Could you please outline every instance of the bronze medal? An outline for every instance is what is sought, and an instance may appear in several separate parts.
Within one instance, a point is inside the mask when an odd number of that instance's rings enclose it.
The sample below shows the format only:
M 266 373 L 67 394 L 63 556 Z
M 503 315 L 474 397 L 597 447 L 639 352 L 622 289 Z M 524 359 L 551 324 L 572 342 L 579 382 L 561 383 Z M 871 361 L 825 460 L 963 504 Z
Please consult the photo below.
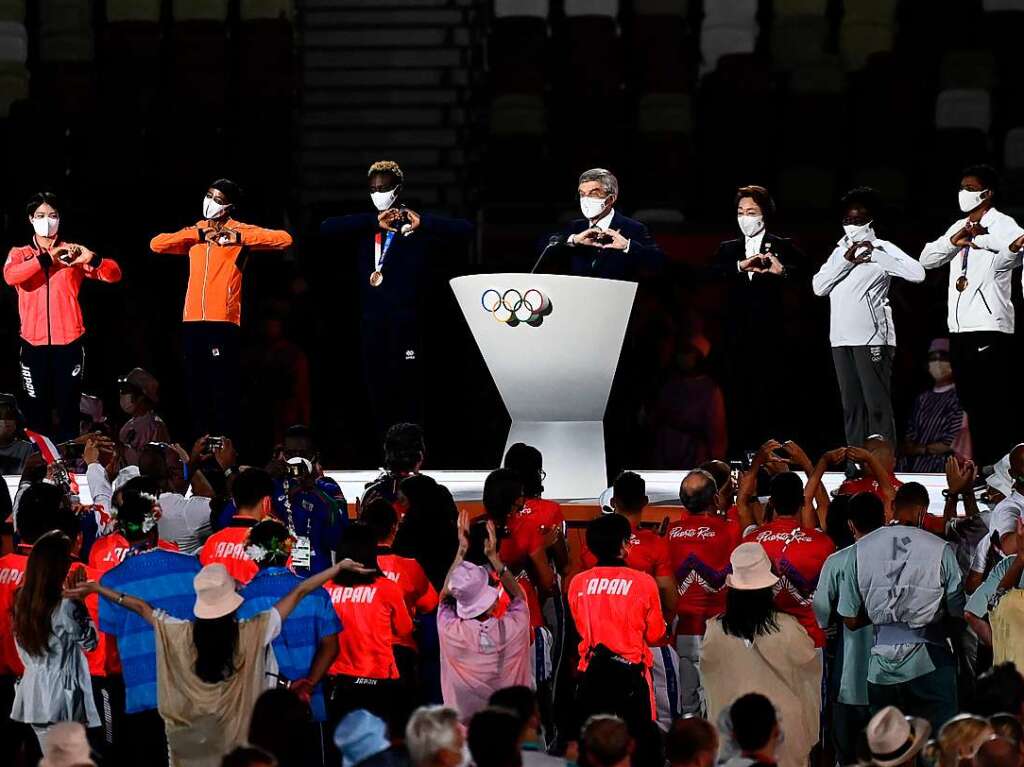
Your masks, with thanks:
M 369 282 L 371 286 L 376 287 L 380 286 L 383 281 L 383 275 L 380 270 L 376 270 L 371 273 L 369 278 Z
M 968 286 L 968 281 L 967 276 L 962 274 L 957 278 L 955 285 L 956 290 L 961 293 L 965 291 Z

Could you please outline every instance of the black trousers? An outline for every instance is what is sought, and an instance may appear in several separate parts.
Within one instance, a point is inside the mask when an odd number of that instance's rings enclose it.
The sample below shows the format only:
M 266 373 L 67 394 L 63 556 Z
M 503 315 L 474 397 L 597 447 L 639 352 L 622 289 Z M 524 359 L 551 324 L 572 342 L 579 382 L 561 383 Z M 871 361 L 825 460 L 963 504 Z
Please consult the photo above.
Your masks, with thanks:
M 1006 383 L 1014 377 L 1014 335 L 990 331 L 950 333 L 950 355 L 960 403 L 967 413 L 975 461 L 979 466 L 995 463 L 1010 450 L 1019 438 L 1017 427 L 1020 420 L 1015 414 L 1016 408 L 1006 406 Z
M 101 721 L 101 727 L 88 731 L 91 745 L 107 762 L 117 763 L 121 760 L 130 761 L 133 755 L 122 748 L 124 735 L 125 699 L 125 690 L 122 677 L 117 674 L 105 677 L 92 677 L 93 694 Z
M 85 362 L 83 341 L 79 339 L 70 344 L 34 346 L 22 341 L 20 352 L 20 370 L 22 382 L 22 408 L 28 427 L 51 438 L 57 443 L 76 437 L 80 429 L 80 403 Z
M 17 764 L 35 765 L 42 756 L 38 740 L 29 724 L 13 721 L 10 717 L 15 695 L 15 676 L 0 676 L 0 767 L 12 767 Z
M 406 422 L 423 424 L 423 406 L 422 359 L 423 349 L 417 321 L 406 318 L 392 318 L 364 317 L 361 329 L 361 346 L 364 378 L 368 393 L 374 425 L 379 442 L 388 428 L 395 423 Z
M 169 763 L 169 754 L 164 721 L 156 709 L 125 715 L 121 732 L 123 736 L 122 741 L 117 750 L 121 755 L 130 755 L 132 767 L 167 767 Z
M 231 322 L 185 322 L 182 326 L 182 336 L 187 396 L 191 415 L 192 440 L 205 434 L 238 438 L 240 390 L 240 328 Z

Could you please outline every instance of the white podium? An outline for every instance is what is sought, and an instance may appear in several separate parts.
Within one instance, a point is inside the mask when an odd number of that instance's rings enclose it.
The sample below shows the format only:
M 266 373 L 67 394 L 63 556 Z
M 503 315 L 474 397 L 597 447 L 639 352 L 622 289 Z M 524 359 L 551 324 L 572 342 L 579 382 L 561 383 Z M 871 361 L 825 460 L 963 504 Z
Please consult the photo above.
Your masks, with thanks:
M 563 500 L 597 497 L 607 486 L 603 420 L 637 285 L 631 282 L 579 277 L 528 273 L 472 275 L 455 278 L 450 284 L 512 420 L 506 446 L 521 441 L 539 448 L 544 456 L 546 497 Z

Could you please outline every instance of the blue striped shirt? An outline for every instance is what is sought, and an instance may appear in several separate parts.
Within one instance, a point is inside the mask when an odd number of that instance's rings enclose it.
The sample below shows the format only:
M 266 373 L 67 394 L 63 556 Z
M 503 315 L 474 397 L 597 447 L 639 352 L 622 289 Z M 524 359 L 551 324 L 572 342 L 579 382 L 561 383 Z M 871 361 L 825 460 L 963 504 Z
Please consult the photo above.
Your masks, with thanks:
M 103 585 L 115 591 L 122 592 L 146 601 L 152 608 L 162 610 L 174 618 L 192 620 L 195 595 L 193 580 L 201 567 L 196 557 L 155 548 L 128 558 L 100 578 Z M 101 597 L 99 601 L 99 624 L 101 630 L 116 637 L 126 691 L 126 713 L 134 713 L 157 708 L 157 684 L 156 651 L 153 629 L 145 620 L 133 612 Z
M 280 673 L 291 681 L 308 677 L 319 642 L 326 637 L 337 634 L 342 628 L 327 591 L 321 588 L 301 600 L 284 622 L 281 632 L 272 644 Z M 241 592 L 245 600 L 237 613 L 240 620 L 252 617 L 272 607 L 299 584 L 303 579 L 283 567 L 269 567 L 259 571 Z M 316 685 L 310 703 L 314 721 L 326 721 L 326 713 L 322 685 Z

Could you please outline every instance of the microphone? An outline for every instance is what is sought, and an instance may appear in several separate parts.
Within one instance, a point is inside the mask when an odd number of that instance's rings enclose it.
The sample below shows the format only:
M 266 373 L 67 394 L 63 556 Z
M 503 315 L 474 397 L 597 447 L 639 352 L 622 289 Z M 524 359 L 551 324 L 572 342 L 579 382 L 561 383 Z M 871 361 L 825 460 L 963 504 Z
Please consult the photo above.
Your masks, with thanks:
M 546 255 L 551 248 L 556 246 L 565 244 L 567 237 L 562 234 L 558 234 L 551 236 L 547 244 L 542 251 L 539 257 L 530 272 L 531 274 L 535 273 Z

